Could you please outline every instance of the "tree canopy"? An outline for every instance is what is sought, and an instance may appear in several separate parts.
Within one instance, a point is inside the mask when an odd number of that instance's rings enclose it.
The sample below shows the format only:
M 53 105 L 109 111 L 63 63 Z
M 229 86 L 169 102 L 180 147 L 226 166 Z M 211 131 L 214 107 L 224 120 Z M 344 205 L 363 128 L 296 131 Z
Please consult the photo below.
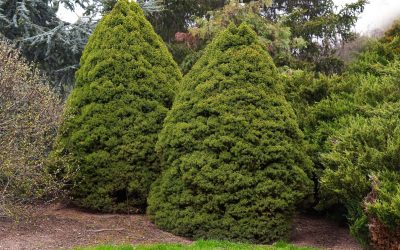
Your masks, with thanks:
M 192 21 L 189 30 L 191 34 L 183 39 L 191 49 L 197 51 L 193 54 L 188 51 L 180 50 L 174 51 L 178 47 L 173 47 L 173 53 L 182 66 L 184 72 L 191 67 L 205 45 L 211 41 L 217 33 L 227 27 L 231 21 L 236 24 L 244 22 L 248 23 L 265 43 L 266 49 L 273 57 L 275 63 L 279 66 L 285 65 L 294 68 L 314 70 L 328 74 L 342 73 L 345 66 L 343 61 L 336 56 L 337 50 L 342 47 L 344 43 L 350 42 L 356 38 L 356 34 L 353 29 L 359 15 L 363 11 L 366 1 L 362 0 L 346 5 L 342 8 L 337 7 L 332 0 L 320 1 L 270 1 L 266 0 L 250 1 L 231 0 L 225 3 L 224 7 L 212 10 L 205 15 L 200 15 Z M 184 53 L 188 54 L 185 59 L 181 59 Z
M 359 14 L 364 10 L 364 6 L 367 4 L 367 0 L 359 0 L 351 4 L 347 4 L 342 8 L 338 8 L 332 0 L 274 0 L 271 6 L 267 6 L 265 9 L 266 14 L 269 19 L 274 20 L 284 17 L 284 24 L 291 28 L 293 37 L 301 37 L 307 41 L 307 47 L 297 52 L 301 59 L 317 62 L 333 55 L 338 46 L 342 43 L 350 41 L 355 38 L 355 33 L 352 29 L 358 19 Z
M 0 0 L 0 35 L 14 43 L 20 48 L 23 54 L 28 60 L 39 64 L 41 69 L 48 73 L 51 78 L 54 87 L 64 96 L 71 91 L 74 83 L 74 75 L 79 66 L 79 61 L 87 41 L 98 21 L 98 15 L 107 9 L 109 0 L 96 0 L 92 1 L 86 0 L 34 0 L 30 1 L 20 0 Z M 57 17 L 57 12 L 61 5 L 73 13 L 78 6 L 83 8 L 87 12 L 84 18 L 75 23 L 70 23 L 63 21 Z M 159 3 L 152 1 L 139 1 L 144 9 L 149 12 L 156 10 Z
M 35 1 L 12 0 L 10 1 L 0 0 L 0 31 L 1 35 L 18 45 L 21 49 L 23 54 L 28 60 L 36 62 L 51 76 L 55 87 L 56 87 L 62 92 L 71 87 L 74 81 L 74 74 L 77 68 L 81 54 L 93 27 L 93 22 L 86 22 L 82 20 L 75 24 L 71 24 L 61 21 L 56 15 L 58 9 L 60 5 L 60 1 L 53 1 L 49 0 L 43 1 Z M 72 1 L 63 1 L 66 7 L 73 10 L 74 6 Z M 77 1 L 77 3 L 84 4 L 84 1 Z
M 168 42 L 172 41 L 175 37 L 175 32 L 186 32 L 191 23 L 196 16 L 204 16 L 208 11 L 223 7 L 227 0 L 187 0 L 183 1 L 177 0 L 163 0 L 164 10 L 159 12 L 155 12 L 149 15 L 149 19 L 155 28 L 156 32 L 162 36 L 164 40 Z

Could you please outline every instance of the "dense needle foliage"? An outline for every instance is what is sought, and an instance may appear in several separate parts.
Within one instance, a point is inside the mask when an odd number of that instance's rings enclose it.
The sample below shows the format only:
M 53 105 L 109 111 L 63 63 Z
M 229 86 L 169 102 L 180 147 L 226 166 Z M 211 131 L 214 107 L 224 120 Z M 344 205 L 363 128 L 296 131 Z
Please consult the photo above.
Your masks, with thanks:
M 372 185 L 372 177 L 383 171 L 388 171 L 396 175 L 400 163 L 398 157 L 400 152 L 399 143 L 399 92 L 398 78 L 400 67 L 399 58 L 395 51 L 398 43 L 398 38 L 394 38 L 389 42 L 376 42 L 369 45 L 356 61 L 352 63 L 345 74 L 329 78 L 323 77 L 316 77 L 311 74 L 299 73 L 291 75 L 288 96 L 295 105 L 303 129 L 309 142 L 319 184 L 317 187 L 319 204 L 318 209 L 331 209 L 336 212 L 343 211 L 337 208 L 343 207 L 353 235 L 365 246 L 369 245 L 371 240 L 369 226 L 371 213 L 366 213 L 365 199 L 371 191 Z M 382 177 L 381 183 L 384 183 L 386 174 Z
M 178 68 L 161 39 L 154 31 L 137 3 L 122 0 L 117 3 L 112 11 L 100 21 L 88 43 L 81 59 L 81 66 L 76 75 L 76 85 L 67 102 L 65 117 L 54 152 L 55 159 L 67 161 L 65 168 L 57 169 L 55 162 L 51 170 L 74 176 L 71 181 L 73 201 L 80 206 L 100 211 L 143 211 L 150 185 L 157 176 L 160 170 L 159 162 L 154 150 L 158 133 L 161 129 L 163 120 L 172 104 L 175 90 L 181 78 Z
M 310 162 L 303 151 L 303 137 L 291 107 L 284 98 L 277 71 L 270 57 L 262 47 L 255 33 L 246 24 L 239 27 L 232 25 L 220 34 L 208 47 L 199 61 L 183 80 L 182 88 L 176 99 L 172 109 L 167 117 L 157 145 L 157 149 L 162 158 L 164 173 L 153 186 L 150 194 L 148 211 L 155 223 L 160 227 L 180 235 L 198 238 L 231 239 L 264 243 L 273 241 L 287 236 L 290 230 L 291 220 L 295 205 L 310 192 L 310 181 L 306 173 L 310 170 Z

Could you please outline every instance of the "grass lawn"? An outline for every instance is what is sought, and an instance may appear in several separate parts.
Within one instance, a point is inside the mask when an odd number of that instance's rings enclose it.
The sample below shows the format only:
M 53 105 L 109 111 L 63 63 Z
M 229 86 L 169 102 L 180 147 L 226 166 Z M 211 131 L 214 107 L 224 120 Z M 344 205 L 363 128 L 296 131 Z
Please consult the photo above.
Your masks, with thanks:
M 131 245 L 133 246 L 126 245 L 116 246 L 110 245 L 81 248 L 75 248 L 75 250 L 317 250 L 316 248 L 302 247 L 296 247 L 292 245 L 285 243 L 277 243 L 272 246 L 265 246 L 233 243 L 224 241 L 197 241 L 190 245 L 178 244 L 166 244 L 144 245 Z

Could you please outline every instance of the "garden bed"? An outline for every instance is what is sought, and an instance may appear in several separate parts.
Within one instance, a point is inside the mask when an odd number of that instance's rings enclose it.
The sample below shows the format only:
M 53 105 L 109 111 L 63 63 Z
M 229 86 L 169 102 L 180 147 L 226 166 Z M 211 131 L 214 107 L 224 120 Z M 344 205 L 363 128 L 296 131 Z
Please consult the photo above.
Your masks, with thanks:
M 72 208 L 57 206 L 43 208 L 36 212 L 33 220 L 28 222 L 22 222 L 17 224 L 4 220 L 0 221 L 0 249 L 21 250 L 28 250 L 38 249 L 42 250 L 65 249 L 69 249 L 79 246 L 91 246 L 109 244 L 144 244 L 167 243 L 188 244 L 192 241 L 157 229 L 153 223 L 144 215 L 94 214 Z M 350 236 L 347 229 L 325 219 L 317 217 L 301 216 L 296 218 L 291 242 L 298 246 L 316 247 L 322 249 L 337 249 L 356 250 L 360 249 L 356 242 Z

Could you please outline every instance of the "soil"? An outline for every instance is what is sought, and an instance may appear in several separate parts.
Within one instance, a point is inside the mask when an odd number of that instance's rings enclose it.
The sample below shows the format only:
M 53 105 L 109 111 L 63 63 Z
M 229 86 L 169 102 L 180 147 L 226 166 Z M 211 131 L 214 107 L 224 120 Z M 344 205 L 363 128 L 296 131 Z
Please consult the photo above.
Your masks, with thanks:
M 362 249 L 355 239 L 352 238 L 349 233 L 348 227 L 322 217 L 312 216 L 307 216 L 303 215 L 296 218 L 294 222 L 294 228 L 292 234 L 291 243 L 298 246 L 308 246 L 315 247 L 320 249 L 339 250 L 360 250 Z
M 18 224 L 0 218 L 0 249 L 11 250 L 40 250 L 69 249 L 79 246 L 85 246 L 101 244 L 139 244 L 162 243 L 190 243 L 190 240 L 167 233 L 156 228 L 145 215 L 96 214 L 83 211 L 68 207 L 53 206 L 44 208 L 35 213 L 34 219 L 29 222 L 22 222 Z M 296 218 L 292 238 L 292 242 L 297 245 L 302 246 L 312 246 L 324 249 L 357 250 L 361 249 L 354 240 L 350 237 L 347 229 L 339 226 L 334 223 L 318 217 L 301 216 Z

